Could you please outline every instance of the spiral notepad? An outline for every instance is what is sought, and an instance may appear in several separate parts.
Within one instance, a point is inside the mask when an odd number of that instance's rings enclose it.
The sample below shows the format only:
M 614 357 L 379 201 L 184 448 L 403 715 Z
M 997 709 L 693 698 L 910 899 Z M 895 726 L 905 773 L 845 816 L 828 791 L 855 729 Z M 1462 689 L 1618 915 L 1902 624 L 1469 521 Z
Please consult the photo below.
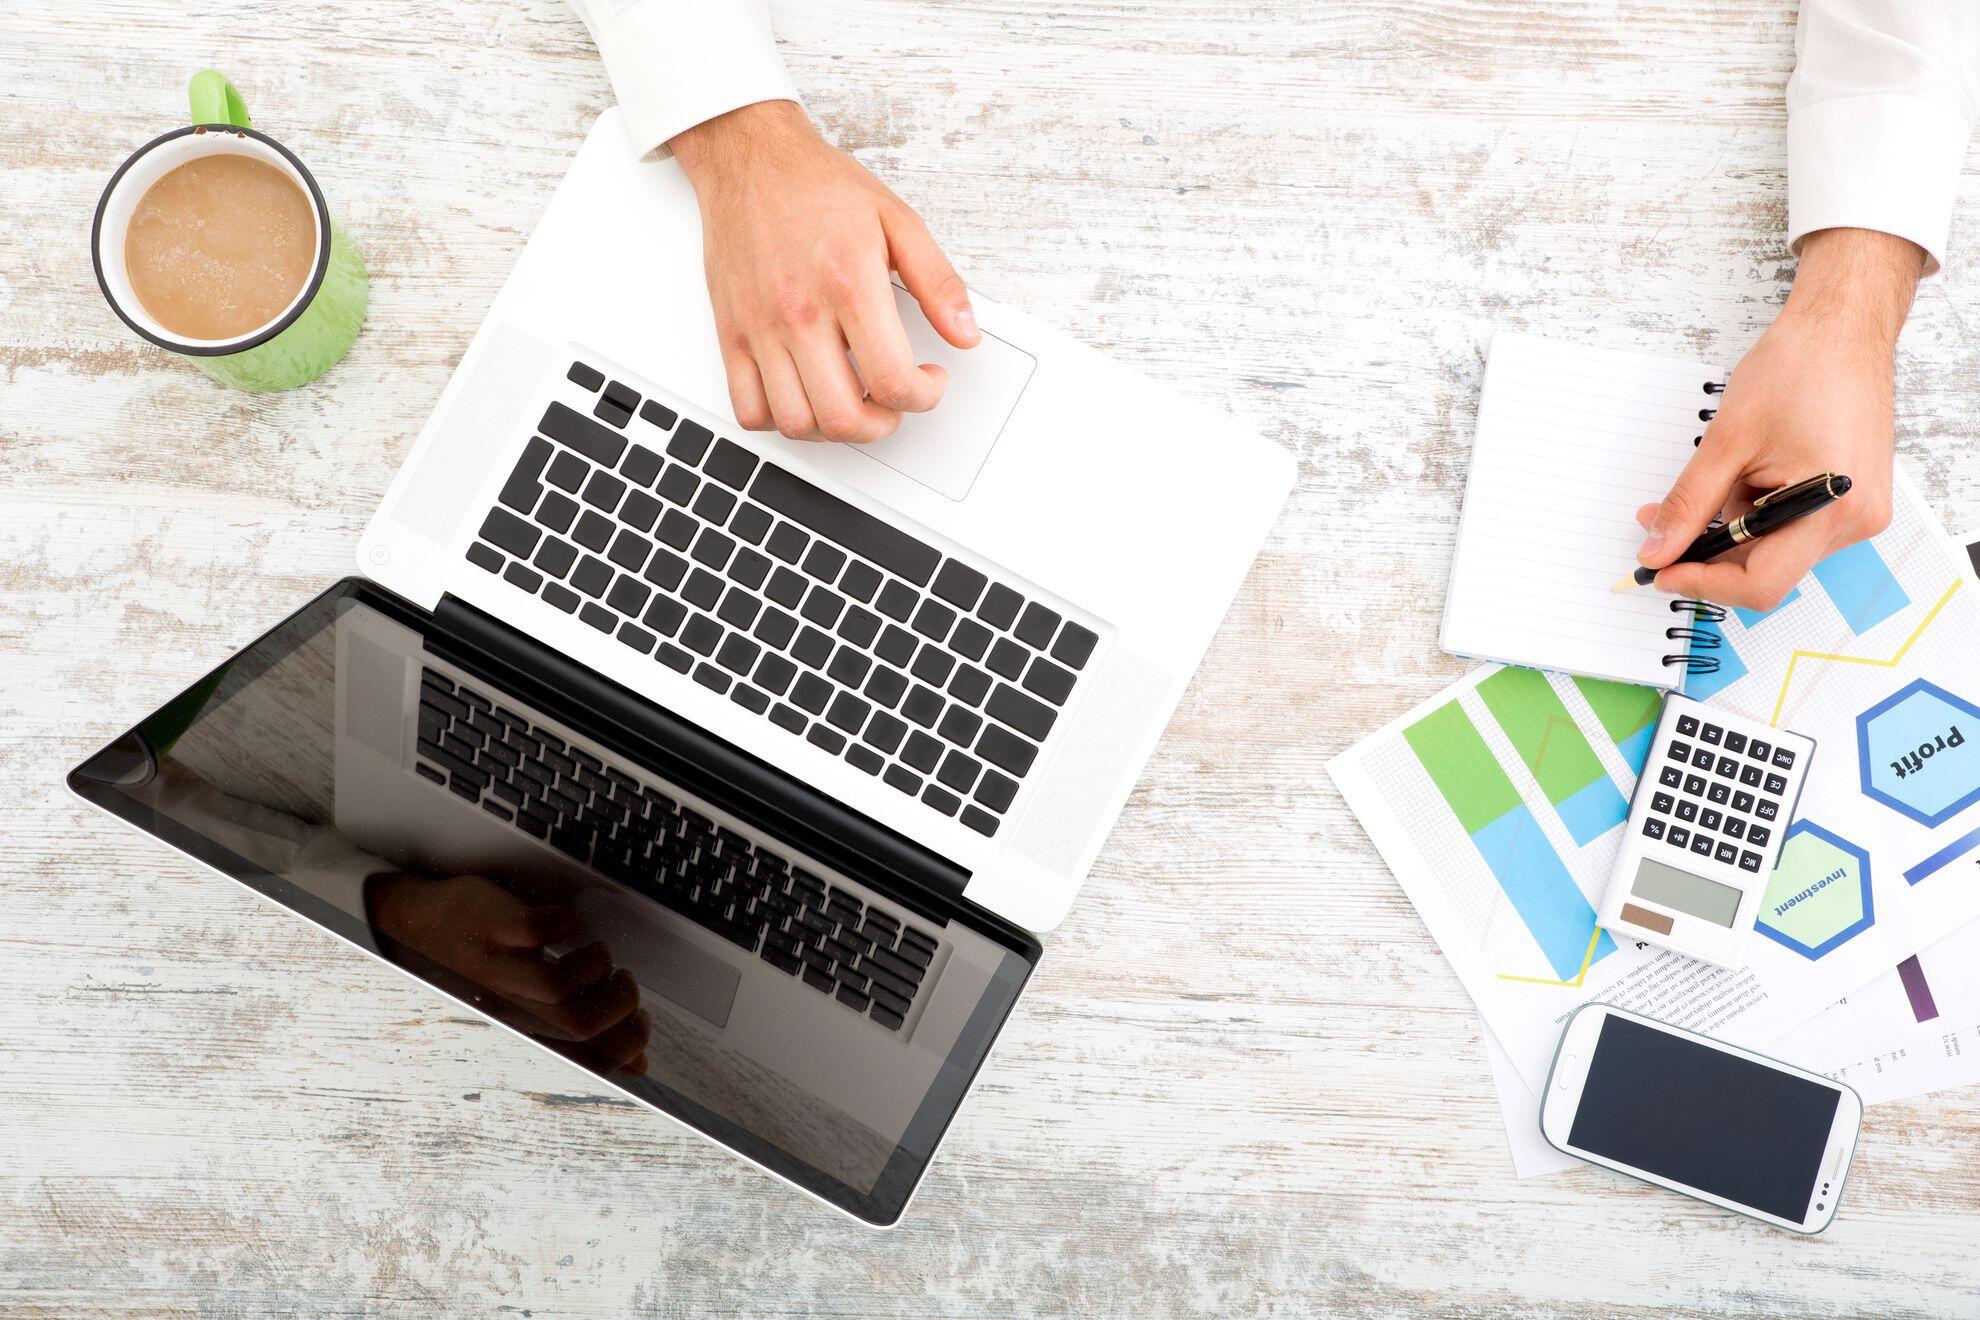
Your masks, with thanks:
M 1634 517 L 1638 506 L 1663 498 L 1694 450 L 1727 379 L 1724 368 L 1500 333 L 1490 348 L 1441 636 L 1442 648 L 1465 656 L 1667 688 L 1679 687 L 1686 673 L 1716 669 L 1717 630 L 1698 626 L 1724 617 L 1721 607 L 1644 590 L 1616 595 L 1610 587 L 1632 568 L 1643 534 Z

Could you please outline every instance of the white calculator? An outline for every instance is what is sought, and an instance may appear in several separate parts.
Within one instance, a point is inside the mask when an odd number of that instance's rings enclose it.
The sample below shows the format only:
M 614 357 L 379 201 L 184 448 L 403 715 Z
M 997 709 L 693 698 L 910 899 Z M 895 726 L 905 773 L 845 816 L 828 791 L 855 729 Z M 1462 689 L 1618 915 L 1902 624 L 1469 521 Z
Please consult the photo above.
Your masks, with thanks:
M 1635 792 L 1617 865 L 1598 913 L 1598 922 L 1615 936 L 1659 945 L 1717 965 L 1740 966 L 1745 939 L 1754 924 L 1762 893 L 1780 855 L 1816 743 L 1810 737 L 1718 711 L 1675 693 L 1669 695 Z

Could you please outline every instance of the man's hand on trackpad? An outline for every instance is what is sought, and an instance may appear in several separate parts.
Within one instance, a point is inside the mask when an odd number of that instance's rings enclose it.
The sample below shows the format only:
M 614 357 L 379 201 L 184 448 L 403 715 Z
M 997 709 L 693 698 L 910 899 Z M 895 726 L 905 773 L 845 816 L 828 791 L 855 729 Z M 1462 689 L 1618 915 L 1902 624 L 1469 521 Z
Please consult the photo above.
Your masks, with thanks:
M 958 349 L 981 341 L 965 287 L 916 213 L 849 156 L 824 143 L 796 103 L 770 100 L 733 111 L 677 135 L 670 144 L 696 190 L 702 214 L 708 283 L 736 419 L 751 430 L 775 429 L 794 439 L 870 442 L 894 433 L 904 412 L 926 412 L 939 402 L 948 380 L 942 367 L 915 363 L 890 283 L 894 269 L 939 334 Z

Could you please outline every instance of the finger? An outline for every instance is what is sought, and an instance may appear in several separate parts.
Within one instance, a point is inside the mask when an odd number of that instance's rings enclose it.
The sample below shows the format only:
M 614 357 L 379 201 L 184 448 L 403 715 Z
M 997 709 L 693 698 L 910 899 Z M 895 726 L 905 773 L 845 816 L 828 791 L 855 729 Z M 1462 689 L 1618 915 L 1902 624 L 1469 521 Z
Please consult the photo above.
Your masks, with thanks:
M 632 1076 L 642 1076 L 646 1074 L 649 1066 L 647 1057 L 643 1049 L 638 1057 L 621 1067 L 618 1071 L 621 1075 Z
M 771 429 L 774 421 L 757 364 L 745 345 L 739 342 L 732 343 L 725 333 L 722 342 L 722 350 L 733 412 L 739 424 L 747 430 L 762 431 Z
M 924 412 L 936 406 L 946 386 L 947 374 L 940 366 L 916 364 L 890 281 L 881 272 L 878 279 L 866 282 L 839 315 L 866 395 L 879 406 L 901 412 Z
M 585 1043 L 587 1052 L 593 1056 L 593 1066 L 607 1072 L 620 1070 L 643 1054 L 651 1035 L 651 1022 L 645 1010 L 639 1010 Z
M 633 1014 L 639 1007 L 638 987 L 631 973 L 623 969 L 561 1002 L 541 1004 L 534 1009 L 540 1017 L 575 1040 L 590 1040 Z
M 845 342 L 834 326 L 825 332 L 813 334 L 794 347 L 792 352 L 819 436 L 829 441 L 866 444 L 892 433 L 899 425 L 900 413 L 867 399 L 847 355 Z
M 1744 446 L 1725 439 L 1716 444 L 1709 429 L 1704 441 L 1695 452 L 1664 499 L 1658 504 L 1648 534 L 1637 556 L 1648 567 L 1661 568 L 1674 561 L 1726 506 L 1748 458 Z
M 776 429 L 788 439 L 817 439 L 817 428 L 797 366 L 786 349 L 780 344 L 766 341 L 758 346 L 755 359 Z
M 1817 518 L 1806 518 L 1784 527 L 1742 548 L 1742 553 L 1703 563 L 1678 565 L 1660 571 L 1656 584 L 1659 590 L 1736 607 L 1764 611 L 1776 607 L 1830 548 L 1830 529 Z
M 617 968 L 608 946 L 601 942 L 595 942 L 542 964 L 545 974 L 542 998 L 547 1001 L 560 1001 L 610 977 Z
M 585 933 L 581 919 L 572 908 L 562 905 L 527 907 L 517 903 L 491 920 L 488 932 L 489 941 L 496 946 L 518 949 L 542 948 L 578 938 Z
M 918 216 L 904 205 L 882 211 L 882 223 L 894 268 L 901 274 L 902 282 L 938 333 L 955 348 L 971 348 L 982 338 L 965 285 Z

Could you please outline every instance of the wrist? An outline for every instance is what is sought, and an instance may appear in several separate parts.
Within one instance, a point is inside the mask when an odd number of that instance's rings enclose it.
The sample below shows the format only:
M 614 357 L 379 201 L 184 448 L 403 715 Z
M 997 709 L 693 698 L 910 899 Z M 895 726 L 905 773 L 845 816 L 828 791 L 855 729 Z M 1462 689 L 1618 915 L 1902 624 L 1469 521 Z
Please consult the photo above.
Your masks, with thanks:
M 797 103 L 786 100 L 770 100 L 743 106 L 690 128 L 670 139 L 668 145 L 697 190 L 705 181 L 731 171 L 787 142 L 817 136 L 806 114 Z
M 1893 352 L 1925 264 L 1924 250 L 1908 240 L 1874 230 L 1838 228 L 1813 232 L 1803 240 L 1798 270 L 1783 316 L 1806 317 L 1885 352 Z

